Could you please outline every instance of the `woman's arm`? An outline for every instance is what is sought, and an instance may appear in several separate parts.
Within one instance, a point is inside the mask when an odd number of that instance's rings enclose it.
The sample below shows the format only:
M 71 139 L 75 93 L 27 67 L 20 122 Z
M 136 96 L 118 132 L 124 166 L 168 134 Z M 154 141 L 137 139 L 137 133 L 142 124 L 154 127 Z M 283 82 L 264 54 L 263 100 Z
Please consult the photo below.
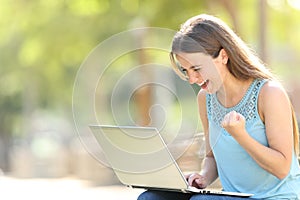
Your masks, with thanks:
M 252 138 L 247 132 L 245 128 L 245 119 L 240 113 L 232 112 L 225 116 L 222 125 L 239 143 L 261 167 L 275 176 L 280 179 L 283 179 L 289 172 L 291 163 L 293 147 L 293 132 L 291 108 L 289 99 L 285 91 L 281 85 L 274 81 L 268 81 L 263 87 L 260 93 L 258 101 L 258 107 L 260 116 L 266 127 L 266 134 L 269 145 L 269 147 L 264 146 Z
M 216 164 L 209 142 L 209 138 L 208 123 L 206 107 L 206 92 L 204 91 L 200 91 L 198 95 L 198 104 L 201 122 L 202 122 L 203 130 L 205 136 L 206 154 L 203 160 L 201 169 L 200 174 L 192 174 L 187 177 L 190 185 L 200 188 L 204 188 L 211 184 L 214 180 L 215 181 L 218 176 Z

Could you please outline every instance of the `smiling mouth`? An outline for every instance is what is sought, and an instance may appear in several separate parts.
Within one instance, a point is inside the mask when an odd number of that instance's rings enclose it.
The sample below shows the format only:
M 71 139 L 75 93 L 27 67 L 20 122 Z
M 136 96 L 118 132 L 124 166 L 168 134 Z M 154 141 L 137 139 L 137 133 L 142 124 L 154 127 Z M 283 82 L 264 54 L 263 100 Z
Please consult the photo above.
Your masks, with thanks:
M 208 80 L 206 80 L 204 81 L 198 85 L 202 88 L 206 88 L 207 84 L 208 84 Z

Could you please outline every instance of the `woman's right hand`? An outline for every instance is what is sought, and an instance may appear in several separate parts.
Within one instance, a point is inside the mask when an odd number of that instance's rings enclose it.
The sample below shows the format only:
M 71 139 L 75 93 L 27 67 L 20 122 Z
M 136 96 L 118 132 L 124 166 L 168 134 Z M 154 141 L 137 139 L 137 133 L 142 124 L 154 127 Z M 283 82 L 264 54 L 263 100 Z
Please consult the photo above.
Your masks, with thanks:
M 193 173 L 191 174 L 185 175 L 186 180 L 187 180 L 189 185 L 200 189 L 206 188 L 208 185 L 207 181 L 205 177 L 197 173 Z

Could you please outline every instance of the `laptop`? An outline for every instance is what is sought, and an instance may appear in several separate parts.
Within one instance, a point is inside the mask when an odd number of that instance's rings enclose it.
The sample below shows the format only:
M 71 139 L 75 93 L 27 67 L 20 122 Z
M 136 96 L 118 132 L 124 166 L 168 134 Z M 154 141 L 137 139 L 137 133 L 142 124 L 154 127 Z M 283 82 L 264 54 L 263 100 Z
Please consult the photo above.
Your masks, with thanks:
M 158 130 L 153 127 L 121 126 L 99 125 L 89 125 L 90 128 L 97 141 L 102 149 L 107 161 L 114 171 L 121 183 L 129 187 L 159 190 L 174 191 L 188 193 L 213 194 L 222 195 L 244 197 L 249 197 L 253 195 L 251 194 L 234 192 L 228 192 L 219 190 L 203 189 L 199 189 L 188 185 L 188 183 L 179 167 Z

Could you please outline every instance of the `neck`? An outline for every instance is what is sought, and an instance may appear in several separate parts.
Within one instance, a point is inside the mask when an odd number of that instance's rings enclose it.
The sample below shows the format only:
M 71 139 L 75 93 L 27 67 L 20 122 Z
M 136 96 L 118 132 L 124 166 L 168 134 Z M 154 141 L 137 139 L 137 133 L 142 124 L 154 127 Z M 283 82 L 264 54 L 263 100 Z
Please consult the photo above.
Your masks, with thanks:
M 219 91 L 216 92 L 219 101 L 226 107 L 232 107 L 238 104 L 242 99 L 246 93 L 248 89 L 253 81 L 253 79 L 244 80 L 240 80 L 233 77 L 229 78 L 226 78 L 223 83 L 223 87 L 221 87 Z

